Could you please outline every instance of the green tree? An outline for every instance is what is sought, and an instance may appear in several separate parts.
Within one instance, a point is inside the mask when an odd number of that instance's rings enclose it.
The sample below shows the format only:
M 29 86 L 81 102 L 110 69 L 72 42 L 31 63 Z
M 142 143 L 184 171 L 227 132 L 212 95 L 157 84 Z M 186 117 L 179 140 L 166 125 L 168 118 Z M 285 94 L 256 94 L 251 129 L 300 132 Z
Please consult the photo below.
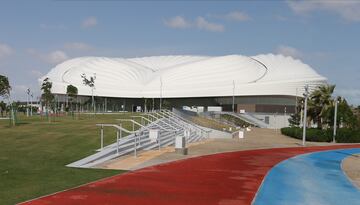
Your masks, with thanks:
M 9 98 L 10 96 L 10 92 L 11 88 L 8 78 L 6 76 L 0 75 L 0 96 L 4 97 L 5 98 Z
M 76 101 L 78 93 L 78 91 L 77 87 L 76 87 L 72 85 L 68 85 L 67 88 L 67 93 L 66 91 L 67 95 L 71 98 L 69 98 L 70 102 L 70 109 L 73 117 L 74 117 L 73 108 L 73 102 Z
M 326 119 L 326 114 L 331 107 L 332 105 L 332 95 L 334 91 L 335 87 L 335 85 L 321 85 L 310 94 L 309 101 L 309 108 L 308 113 L 309 111 L 309 117 L 311 117 L 313 121 L 317 124 L 317 127 L 321 129 L 323 125 L 327 123 L 325 117 Z
M 357 120 L 357 128 L 360 129 L 360 105 L 354 109 L 354 115 L 356 116 Z
M 96 113 L 96 109 L 94 95 L 93 90 L 94 92 L 95 86 L 96 74 L 95 72 L 93 77 L 92 75 L 89 79 L 87 78 L 85 73 L 84 72 L 81 76 L 82 80 L 83 80 L 83 84 L 90 87 L 91 89 L 92 99 L 91 97 L 92 101 L 92 106 L 94 114 Z
M 303 100 L 302 98 L 298 98 L 297 101 L 295 108 L 295 113 L 290 115 L 290 117 L 288 121 L 289 121 L 289 125 L 292 127 L 298 127 L 300 125 L 301 115 L 303 113 L 301 113 L 303 106 Z
M 1 101 L 0 104 L 0 111 L 1 117 L 4 117 L 4 112 L 6 112 L 6 103 L 3 101 Z
M 42 93 L 41 97 L 45 105 L 46 109 L 46 114 L 49 121 L 50 123 L 49 110 L 51 109 L 51 105 L 54 100 L 54 96 L 51 91 L 52 85 L 52 83 L 49 78 L 45 78 L 43 81 L 42 86 L 41 84 L 41 89 L 43 93 Z
M 300 120 L 301 118 L 300 113 L 293 113 L 295 114 L 291 114 L 289 120 L 288 119 L 290 127 L 298 127 L 300 124 Z
M 352 109 L 348 104 L 345 98 L 339 97 L 336 99 L 335 98 L 331 106 L 325 114 L 325 118 L 329 126 L 329 127 L 333 127 L 334 121 L 335 100 L 339 100 L 338 101 L 338 105 L 337 120 L 337 126 L 338 126 L 342 125 L 343 127 L 350 128 L 356 128 L 358 124 L 358 120 Z
M 16 126 L 15 114 L 14 110 L 11 105 L 10 95 L 11 87 L 9 82 L 8 77 L 1 75 L 0 76 L 0 96 L 8 100 L 10 107 L 10 125 Z

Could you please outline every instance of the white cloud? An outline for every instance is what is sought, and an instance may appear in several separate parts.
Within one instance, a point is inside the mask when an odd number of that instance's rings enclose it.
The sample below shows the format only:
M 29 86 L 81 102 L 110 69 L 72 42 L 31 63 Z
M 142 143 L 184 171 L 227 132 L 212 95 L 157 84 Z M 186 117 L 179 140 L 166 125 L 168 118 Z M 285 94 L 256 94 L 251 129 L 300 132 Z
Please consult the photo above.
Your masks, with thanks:
M 181 29 L 188 28 L 191 26 L 191 23 L 185 20 L 185 18 L 181 16 L 175 16 L 175 17 L 165 20 L 164 23 L 165 25 L 171 28 L 177 28 Z
M 232 12 L 231 12 L 225 15 L 224 18 L 228 20 L 239 21 L 247 21 L 251 19 L 249 15 L 247 13 L 238 11 L 234 11 Z
M 211 31 L 214 32 L 223 32 L 225 29 L 223 25 L 209 22 L 203 17 L 198 17 L 196 20 L 196 26 L 198 29 Z
M 68 58 L 67 54 L 63 51 L 59 50 L 55 50 L 57 51 L 54 51 L 50 53 L 46 56 L 46 59 L 49 63 L 56 64 L 60 63 L 68 59 Z
M 9 56 L 13 54 L 14 53 L 14 49 L 9 46 L 10 45 L 0 43 L 0 58 L 4 58 Z
M 291 0 L 293 1 L 287 1 L 288 6 L 296 13 L 299 14 L 307 14 L 311 12 L 321 11 L 325 11 L 334 13 L 349 21 L 355 21 L 360 22 L 360 1 L 348 0 L 342 0 L 336 1 L 326 0 L 308 1 L 300 0 L 302 1 L 297 1 Z
M 360 89 L 352 88 L 350 89 L 335 89 L 335 94 L 345 97 L 346 100 L 352 104 L 360 105 Z
M 193 21 L 189 21 L 185 20 L 185 18 L 181 16 L 176 16 L 174 17 L 164 21 L 164 24 L 168 27 L 178 29 L 197 28 L 197 29 L 210 31 L 213 32 L 223 32 L 225 29 L 223 25 L 214 23 L 208 21 L 203 17 L 199 17 Z
M 88 28 L 96 26 L 98 23 L 97 18 L 95 17 L 89 17 L 85 19 L 82 23 L 82 27 L 84 28 Z
M 290 56 L 294 58 L 298 59 L 303 57 L 303 53 L 299 50 L 295 48 L 289 46 L 283 45 L 281 45 L 277 47 L 275 51 L 277 54 L 281 54 L 285 56 Z
M 46 62 L 52 64 L 57 64 L 62 62 L 68 59 L 69 58 L 67 54 L 63 51 L 59 50 L 53 51 L 49 53 L 45 54 L 38 51 L 34 49 L 27 49 L 27 53 L 28 53 L 34 57 L 39 59 L 44 62 Z
M 93 47 L 85 43 L 79 42 L 69 42 L 71 43 L 66 43 L 64 46 L 65 49 L 72 50 L 84 51 L 88 51 L 93 49 Z

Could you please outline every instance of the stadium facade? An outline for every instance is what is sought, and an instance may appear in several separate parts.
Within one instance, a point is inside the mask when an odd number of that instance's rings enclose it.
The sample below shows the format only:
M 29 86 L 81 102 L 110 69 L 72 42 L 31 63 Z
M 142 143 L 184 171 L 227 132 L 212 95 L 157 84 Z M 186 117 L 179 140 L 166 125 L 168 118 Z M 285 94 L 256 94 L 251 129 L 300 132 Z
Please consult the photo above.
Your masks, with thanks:
M 56 66 L 46 75 L 40 79 L 49 78 L 53 85 L 52 92 L 56 94 L 59 103 L 66 101 L 66 88 L 70 83 L 78 88 L 80 100 L 89 104 L 92 89 L 82 83 L 82 73 L 89 77 L 96 75 L 94 94 L 96 101 L 97 110 L 110 111 L 130 111 L 140 107 L 145 110 L 158 109 L 161 97 L 163 106 L 169 107 L 196 106 L 202 106 L 206 111 L 209 106 L 219 106 L 225 111 L 232 111 L 233 97 L 236 111 L 244 110 L 248 112 L 259 113 L 293 113 L 297 97 L 302 97 L 305 85 L 309 85 L 310 90 L 326 82 L 326 78 L 320 75 L 308 65 L 298 60 L 281 55 L 268 54 L 253 56 L 232 55 L 222 56 L 161 56 L 133 58 L 80 57 L 68 60 Z M 90 109 L 86 105 L 83 109 Z

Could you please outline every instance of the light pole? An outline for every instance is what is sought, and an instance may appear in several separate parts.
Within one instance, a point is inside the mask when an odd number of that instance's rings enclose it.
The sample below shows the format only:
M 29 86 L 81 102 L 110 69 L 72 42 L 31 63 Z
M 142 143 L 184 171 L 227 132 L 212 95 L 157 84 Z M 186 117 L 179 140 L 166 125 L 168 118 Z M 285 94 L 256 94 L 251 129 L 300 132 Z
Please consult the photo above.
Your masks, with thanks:
M 31 96 L 30 101 L 30 116 L 33 116 L 32 104 L 33 102 L 33 93 L 31 93 L 30 98 Z
M 309 92 L 308 89 L 308 85 L 305 85 L 305 91 L 304 95 L 305 99 L 304 104 L 304 110 L 303 125 L 303 132 L 302 145 L 305 146 L 306 136 L 306 127 L 307 111 L 307 104 Z
M 234 106 L 235 102 L 235 82 L 233 79 L 233 89 L 232 104 L 232 111 L 235 112 L 235 104 Z
M 298 105 L 298 88 L 296 88 L 296 92 L 295 101 L 295 114 L 297 114 L 298 110 L 297 111 Z
M 30 92 L 30 88 L 28 88 L 26 92 L 27 92 L 27 105 L 26 109 L 27 117 L 29 117 L 29 100 Z
M 284 110 L 284 127 L 288 127 L 286 125 L 286 119 L 287 109 L 285 105 Z
M 96 114 L 96 109 L 94 97 L 95 82 L 96 78 L 96 73 L 94 73 L 94 77 L 93 77 L 91 89 L 92 93 L 92 104 L 94 115 Z
M 336 96 L 335 103 L 334 118 L 334 122 L 333 137 L 333 143 L 337 142 L 336 141 L 335 137 L 336 137 L 337 121 L 337 113 L 338 103 L 338 99 Z

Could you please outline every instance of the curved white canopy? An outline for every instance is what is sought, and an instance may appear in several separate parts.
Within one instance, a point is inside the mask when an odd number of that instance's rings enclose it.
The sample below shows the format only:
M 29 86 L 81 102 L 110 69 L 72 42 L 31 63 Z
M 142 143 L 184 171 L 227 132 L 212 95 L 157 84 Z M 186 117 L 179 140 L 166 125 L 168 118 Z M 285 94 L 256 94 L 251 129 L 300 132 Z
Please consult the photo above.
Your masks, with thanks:
M 160 56 L 136 58 L 127 58 L 83 57 L 71 59 L 56 66 L 46 75 L 39 80 L 41 81 L 47 77 L 53 82 L 52 93 L 65 94 L 67 85 L 71 84 L 77 87 L 80 95 L 91 95 L 91 89 L 82 84 L 81 73 L 90 76 L 96 75 L 94 95 L 107 97 L 150 98 L 159 98 L 161 93 L 163 98 L 189 97 L 232 96 L 234 91 L 235 96 L 278 95 L 301 96 L 306 84 L 313 88 L 326 82 L 326 78 L 320 75 L 309 66 L 298 60 L 280 55 L 267 54 L 249 57 L 238 55 L 231 55 L 215 57 L 205 56 Z

